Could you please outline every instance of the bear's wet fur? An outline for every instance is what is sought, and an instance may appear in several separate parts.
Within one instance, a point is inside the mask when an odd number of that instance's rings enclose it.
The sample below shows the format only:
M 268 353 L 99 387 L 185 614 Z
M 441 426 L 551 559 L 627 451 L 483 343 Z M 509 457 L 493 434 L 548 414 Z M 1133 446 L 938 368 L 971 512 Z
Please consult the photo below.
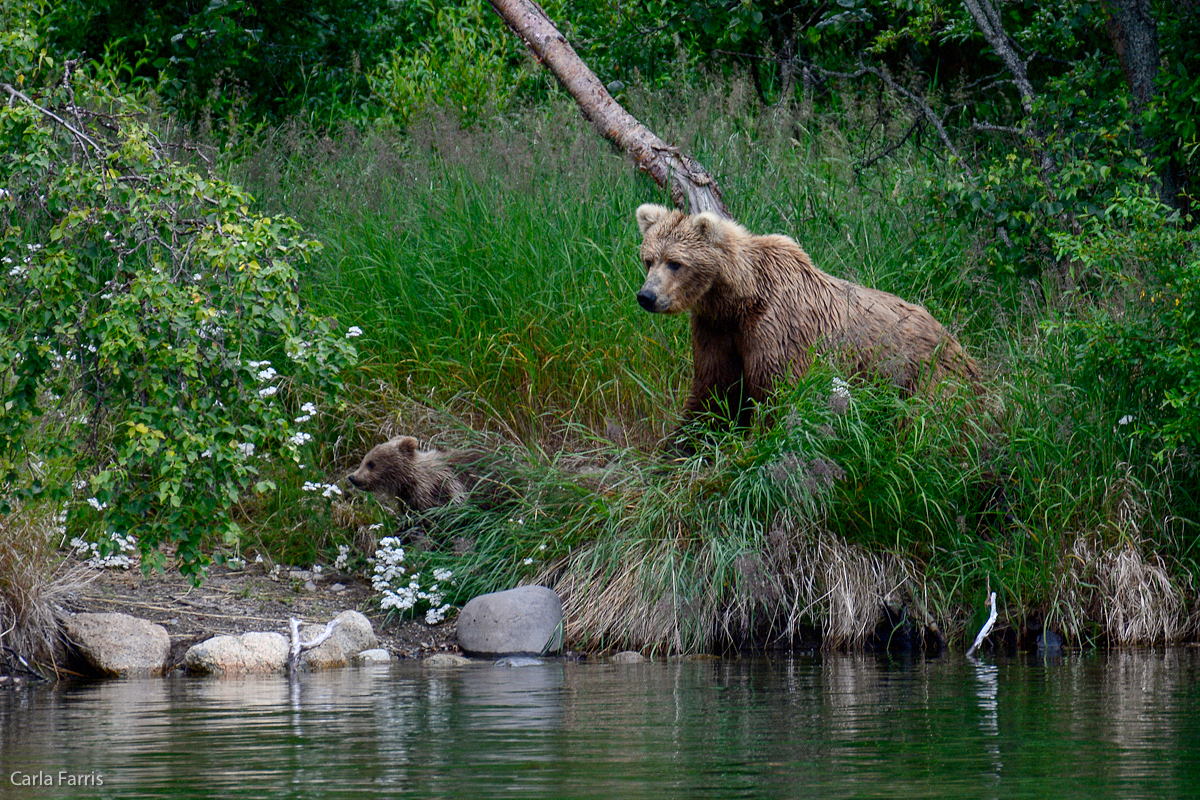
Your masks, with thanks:
M 735 222 L 707 212 L 692 216 L 654 203 L 639 206 L 635 215 L 643 238 L 641 255 L 648 276 L 636 298 L 643 308 L 654 313 L 690 313 L 694 373 L 691 390 L 683 410 L 683 423 L 712 414 L 746 425 L 755 404 L 769 397 L 776 384 L 807 372 L 815 354 L 824 353 L 839 359 L 852 373 L 883 376 L 907 392 L 928 391 L 950 378 L 977 385 L 980 370 L 958 342 L 927 310 L 891 294 L 831 276 L 815 267 L 807 253 L 791 238 L 780 235 L 754 235 Z

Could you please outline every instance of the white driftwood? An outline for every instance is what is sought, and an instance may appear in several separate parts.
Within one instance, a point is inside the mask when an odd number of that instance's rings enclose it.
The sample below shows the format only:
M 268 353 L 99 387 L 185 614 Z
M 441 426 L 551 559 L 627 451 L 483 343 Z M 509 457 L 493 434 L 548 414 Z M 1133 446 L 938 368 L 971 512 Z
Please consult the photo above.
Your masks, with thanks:
M 997 618 L 996 592 L 992 592 L 987 603 L 990 607 L 989 617 L 978 634 L 972 646 L 966 653 L 967 657 L 972 657 L 976 651 L 990 632 Z
M 317 647 L 329 639 L 340 622 L 340 618 L 331 620 L 317 637 L 307 642 L 301 642 L 299 634 L 299 621 L 295 618 L 290 618 L 289 623 L 291 635 L 291 648 L 289 658 L 289 673 L 294 674 L 299 668 L 299 660 L 302 652 Z

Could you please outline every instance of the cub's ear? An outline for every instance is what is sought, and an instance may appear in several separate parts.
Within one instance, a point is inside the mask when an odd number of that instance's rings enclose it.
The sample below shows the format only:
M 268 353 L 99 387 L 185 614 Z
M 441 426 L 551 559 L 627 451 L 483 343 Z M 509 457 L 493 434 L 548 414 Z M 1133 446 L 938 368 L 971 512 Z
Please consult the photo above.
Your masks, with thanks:
M 636 211 L 636 217 L 640 232 L 644 235 L 648 229 L 664 217 L 671 210 L 663 206 L 655 204 L 641 204 Z
M 692 217 L 692 223 L 697 234 L 711 243 L 718 244 L 724 240 L 734 225 L 730 220 L 724 219 L 712 212 L 706 211 Z
M 413 454 L 417 451 L 418 444 L 417 440 L 411 436 L 397 436 L 389 440 L 388 444 L 395 447 L 401 454 Z

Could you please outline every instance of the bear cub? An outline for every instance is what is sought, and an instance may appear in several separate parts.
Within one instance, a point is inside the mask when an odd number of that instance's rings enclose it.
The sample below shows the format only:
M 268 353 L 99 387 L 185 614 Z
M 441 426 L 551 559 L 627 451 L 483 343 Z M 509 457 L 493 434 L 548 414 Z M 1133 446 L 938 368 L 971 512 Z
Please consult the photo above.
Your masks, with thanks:
M 510 491 L 508 485 L 496 478 L 496 462 L 487 453 L 471 450 L 422 450 L 413 436 L 397 436 L 372 448 L 366 455 L 358 468 L 346 478 L 357 489 L 372 493 L 385 502 L 396 501 L 410 510 L 421 512 L 435 508 L 465 502 L 469 497 L 486 505 L 494 504 Z
M 690 313 L 693 374 L 691 390 L 683 410 L 683 425 L 702 415 L 717 414 L 740 424 L 748 423 L 755 403 L 767 398 L 779 381 L 789 380 L 808 371 L 815 353 L 826 353 L 840 360 L 851 372 L 882 375 L 907 392 L 928 391 L 948 377 L 975 384 L 981 377 L 977 366 L 953 336 L 924 308 L 890 294 L 833 277 L 815 267 L 806 252 L 789 236 L 752 234 L 739 224 L 709 212 L 690 215 L 652 203 L 639 206 L 635 217 L 643 238 L 641 254 L 647 277 L 636 299 L 649 313 Z

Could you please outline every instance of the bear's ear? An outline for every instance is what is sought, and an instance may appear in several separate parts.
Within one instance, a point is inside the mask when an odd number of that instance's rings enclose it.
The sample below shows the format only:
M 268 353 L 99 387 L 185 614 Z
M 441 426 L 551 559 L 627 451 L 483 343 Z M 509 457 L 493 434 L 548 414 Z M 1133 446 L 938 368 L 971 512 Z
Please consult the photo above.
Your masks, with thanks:
M 669 209 L 663 206 L 655 204 L 641 204 L 636 211 L 636 217 L 640 232 L 645 235 L 647 230 L 669 213 Z
M 408 436 L 397 436 L 390 440 L 389 444 L 394 446 L 401 454 L 410 455 L 415 454 L 418 446 L 418 442 L 414 437 Z
M 704 239 L 714 244 L 718 244 L 726 238 L 730 228 L 730 222 L 712 212 L 706 211 L 692 217 L 692 223 L 696 232 Z

